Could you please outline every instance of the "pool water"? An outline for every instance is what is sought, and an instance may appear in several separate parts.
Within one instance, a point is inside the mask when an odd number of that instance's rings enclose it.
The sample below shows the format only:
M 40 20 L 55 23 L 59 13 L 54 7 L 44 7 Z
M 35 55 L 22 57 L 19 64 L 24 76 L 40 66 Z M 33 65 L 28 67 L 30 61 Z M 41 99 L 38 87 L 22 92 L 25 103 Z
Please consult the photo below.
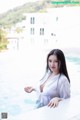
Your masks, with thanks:
M 20 53 L 11 53 L 5 52 L 7 53 L 1 53 L 0 56 L 0 113 L 4 113 L 5 112 L 12 116 L 27 112 L 31 111 L 31 110 L 35 109 L 35 105 L 36 101 L 33 96 L 35 96 L 35 94 L 34 93 L 28 94 L 24 91 L 24 87 L 25 87 L 27 83 L 26 80 L 27 82 L 27 78 L 30 83 L 31 83 L 31 77 L 30 73 L 31 74 L 28 69 L 28 64 L 26 64 L 26 58 L 25 61 L 24 58 L 24 54 L 22 59 L 22 55 L 19 54 Z M 24 61 L 24 62 L 23 63 L 23 59 Z
M 73 63 L 80 66 L 80 57 L 72 57 L 68 56 L 67 59 L 68 60 L 71 62 L 75 62 Z
M 16 115 L 21 114 L 26 112 L 26 113 L 34 109 L 35 109 L 35 101 L 34 101 L 30 99 L 24 98 L 26 99 L 20 100 L 19 101 L 19 96 L 14 96 L 18 98 L 15 100 L 11 99 L 11 96 L 7 96 L 9 97 L 7 98 L 8 97 L 0 99 L 0 113 L 4 113 L 4 112 L 8 113 L 8 114 L 13 116 Z

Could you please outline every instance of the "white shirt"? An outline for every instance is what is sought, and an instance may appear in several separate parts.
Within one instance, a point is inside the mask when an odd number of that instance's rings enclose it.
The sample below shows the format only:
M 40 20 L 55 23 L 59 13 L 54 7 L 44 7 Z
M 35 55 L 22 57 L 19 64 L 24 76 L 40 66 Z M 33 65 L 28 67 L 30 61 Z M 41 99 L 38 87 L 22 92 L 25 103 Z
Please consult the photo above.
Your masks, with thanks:
M 43 92 L 40 92 L 40 85 L 44 83 L 47 79 L 51 73 L 49 71 L 45 76 L 40 82 L 37 88 L 34 89 L 36 89 L 37 97 L 37 103 L 38 107 L 44 106 L 47 105 L 52 98 L 57 97 L 65 99 L 70 97 L 70 85 L 68 80 L 66 76 L 62 74 L 58 74 L 51 78 L 49 78 L 51 79 L 47 81 L 43 88 Z

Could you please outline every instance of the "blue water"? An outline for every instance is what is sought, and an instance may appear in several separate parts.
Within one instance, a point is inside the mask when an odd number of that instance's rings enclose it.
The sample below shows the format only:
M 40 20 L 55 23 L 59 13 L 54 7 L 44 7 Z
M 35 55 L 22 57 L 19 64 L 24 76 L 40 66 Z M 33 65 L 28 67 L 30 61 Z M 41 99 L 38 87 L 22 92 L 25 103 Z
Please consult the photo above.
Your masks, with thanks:
M 78 76 L 78 78 L 80 78 L 80 56 L 76 57 L 75 56 L 68 56 L 66 58 L 70 63 L 72 63 L 73 65 L 75 65 L 73 66 L 74 68 L 73 69 L 75 68 L 76 76 Z M 75 67 L 74 66 L 75 66 Z
M 80 57 L 72 57 L 68 56 L 67 59 L 68 60 L 71 62 L 72 62 L 77 65 L 80 65 Z
M 34 79 L 35 73 L 37 73 L 37 76 L 35 77 L 39 78 L 37 77 L 38 75 L 38 70 L 36 68 L 38 67 L 35 67 L 38 62 L 36 61 L 39 61 L 40 57 L 36 58 L 35 55 L 34 66 L 32 61 L 33 60 L 29 58 L 32 57 L 27 55 L 27 59 L 23 59 L 25 58 L 25 55 L 16 54 L 12 53 L 2 53 L 4 54 L 0 54 L 0 90 L 1 88 L 0 93 L 0 113 L 5 112 L 6 112 L 10 115 L 14 116 L 24 113 L 26 113 L 34 109 L 35 109 L 35 99 L 33 99 L 34 95 L 35 94 L 32 94 L 30 95 L 24 92 L 24 89 L 27 79 L 29 80 L 32 79 L 33 81 L 34 83 Z M 73 63 L 76 67 L 77 65 L 77 70 L 80 74 L 80 57 L 73 57 L 67 56 L 66 58 L 68 62 Z M 34 67 L 34 69 L 29 69 L 29 68 L 32 64 Z M 33 74 L 34 75 L 33 78 L 32 78 L 31 74 Z M 41 62 L 40 67 L 42 67 L 41 64 L 43 65 Z M 39 69 L 39 71 L 41 70 L 42 72 L 42 69 Z M 36 60 L 37 59 L 39 60 Z
M 13 115 L 18 115 L 24 113 L 26 113 L 34 109 L 35 109 L 35 105 L 34 107 L 35 102 L 29 99 L 25 99 L 22 101 L 20 100 L 19 102 L 19 100 L 15 102 L 14 103 L 11 99 L 11 96 L 6 97 L 8 98 L 4 98 L 0 99 L 0 113 L 6 112 L 7 113 L 10 115 L 15 116 Z M 19 96 L 14 96 L 17 97 Z

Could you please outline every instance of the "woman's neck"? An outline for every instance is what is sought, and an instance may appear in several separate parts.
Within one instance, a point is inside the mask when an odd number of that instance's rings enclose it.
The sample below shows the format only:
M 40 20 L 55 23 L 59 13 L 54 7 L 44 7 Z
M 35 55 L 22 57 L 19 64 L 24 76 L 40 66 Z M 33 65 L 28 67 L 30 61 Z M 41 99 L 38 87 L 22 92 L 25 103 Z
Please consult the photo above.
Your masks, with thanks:
M 59 74 L 59 72 L 53 72 L 50 74 L 54 75 L 54 76 Z

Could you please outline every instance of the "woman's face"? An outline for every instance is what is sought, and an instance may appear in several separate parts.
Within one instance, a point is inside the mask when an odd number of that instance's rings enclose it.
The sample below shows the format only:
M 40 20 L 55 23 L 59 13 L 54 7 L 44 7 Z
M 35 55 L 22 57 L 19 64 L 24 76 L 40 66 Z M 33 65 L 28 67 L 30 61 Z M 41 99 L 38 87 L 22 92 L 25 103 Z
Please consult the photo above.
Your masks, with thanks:
M 58 72 L 59 74 L 59 62 L 56 55 L 51 55 L 50 57 L 49 55 L 48 63 L 49 69 L 53 72 L 57 74 Z

